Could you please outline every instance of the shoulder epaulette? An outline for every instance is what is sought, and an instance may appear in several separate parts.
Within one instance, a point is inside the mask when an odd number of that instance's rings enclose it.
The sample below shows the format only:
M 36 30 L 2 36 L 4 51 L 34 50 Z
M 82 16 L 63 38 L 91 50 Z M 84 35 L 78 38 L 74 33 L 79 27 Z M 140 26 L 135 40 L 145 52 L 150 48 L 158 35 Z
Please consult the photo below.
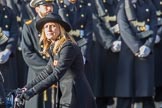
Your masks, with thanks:
M 28 20 L 24 23 L 27 25 L 31 24 L 32 22 L 32 20 Z

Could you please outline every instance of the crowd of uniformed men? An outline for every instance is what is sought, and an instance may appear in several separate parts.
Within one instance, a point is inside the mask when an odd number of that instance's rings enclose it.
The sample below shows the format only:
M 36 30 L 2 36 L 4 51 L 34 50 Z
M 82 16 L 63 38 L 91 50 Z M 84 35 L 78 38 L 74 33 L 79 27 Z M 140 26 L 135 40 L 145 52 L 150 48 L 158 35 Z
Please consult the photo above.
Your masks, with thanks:
M 162 51 L 162 0 L 0 0 L 0 39 L 0 51 L 0 81 L 4 83 L 4 90 L 0 89 L 0 94 L 4 91 L 8 94 L 12 90 L 23 87 L 26 83 L 35 77 L 44 68 L 49 59 L 42 55 L 41 50 L 42 46 L 39 40 L 40 36 L 35 27 L 35 24 L 37 20 L 43 17 L 48 13 L 54 12 L 60 15 L 64 21 L 70 24 L 72 30 L 68 33 L 73 36 L 81 50 L 83 57 L 85 68 L 85 74 L 93 91 L 96 100 L 97 108 L 162 108 Z M 56 87 L 55 85 L 36 96 L 26 103 L 26 108 L 54 108 L 54 98 Z M 3 103 L 3 99 L 1 99 L 2 94 L 0 97 L 0 108 L 4 108 Z M 4 34 L 7 37 L 3 37 Z

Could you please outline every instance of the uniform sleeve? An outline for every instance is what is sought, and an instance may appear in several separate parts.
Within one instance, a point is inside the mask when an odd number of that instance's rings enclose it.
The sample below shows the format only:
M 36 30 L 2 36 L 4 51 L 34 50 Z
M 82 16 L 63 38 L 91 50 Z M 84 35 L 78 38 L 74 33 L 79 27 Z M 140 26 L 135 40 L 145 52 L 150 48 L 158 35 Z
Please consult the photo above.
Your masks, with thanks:
M 51 57 L 46 67 L 45 68 L 36 78 L 26 85 L 24 87 L 28 89 L 32 88 L 34 86 L 41 81 L 45 79 L 53 72 L 52 65 L 52 60 Z
M 11 23 L 10 28 L 10 34 L 9 38 L 7 42 L 6 48 L 10 50 L 12 52 L 14 52 L 16 50 L 17 46 L 17 41 L 19 34 L 20 36 L 18 29 L 18 24 L 16 18 L 16 16 L 13 11 L 9 8 L 8 8 L 10 20 L 11 20 L 10 23 L 11 21 L 10 25 Z
M 123 40 L 130 49 L 134 54 L 138 52 L 139 48 L 142 44 L 140 40 L 136 37 L 136 35 L 131 28 L 127 19 L 126 16 L 124 9 L 124 5 L 122 3 L 121 6 L 118 11 L 117 16 L 117 21 L 119 25 L 121 36 Z
M 151 3 L 153 2 L 149 2 L 150 12 L 150 29 L 153 30 L 153 35 L 149 38 L 148 39 L 145 43 L 145 45 L 151 48 L 152 49 L 154 45 L 155 38 L 157 33 L 157 21 L 156 10 L 153 4 Z
M 98 17 L 95 15 L 93 15 L 94 20 L 93 23 L 93 28 L 95 33 L 96 39 L 104 48 L 108 50 L 111 46 L 114 40 L 115 40 L 115 36 L 111 33 L 109 29 L 108 30 L 104 24 L 103 23 L 105 22 L 101 22 L 99 18 L 100 17 Z
M 85 32 L 85 37 L 90 38 L 91 41 L 92 39 L 93 26 L 92 13 L 92 12 L 89 6 L 86 6 L 86 11 L 85 9 L 86 12 L 85 13 L 87 14 L 87 18 L 83 20 L 86 20 L 85 29 L 84 28 Z
M 43 59 L 42 58 L 42 57 L 38 51 L 33 47 L 35 46 L 39 46 L 37 45 L 36 44 L 36 40 L 37 42 L 36 38 L 34 41 L 34 38 L 32 39 L 33 36 L 31 36 L 35 34 L 31 32 L 37 32 L 33 30 L 34 31 L 30 31 L 31 28 L 28 27 L 29 25 L 24 24 L 22 34 L 22 43 L 21 41 L 22 53 L 23 57 L 28 66 L 37 72 L 40 72 L 37 70 L 41 70 L 45 67 L 43 66 L 46 65 L 47 61 Z
M 40 79 L 41 81 L 35 85 L 32 89 L 34 89 L 35 93 L 38 93 L 44 90 L 54 84 L 60 79 L 62 78 L 62 77 L 71 66 L 73 62 L 74 61 L 77 54 L 77 52 L 75 52 L 75 50 L 73 46 L 69 45 L 65 45 L 61 50 L 59 56 L 59 58 L 57 66 L 56 65 L 53 69 L 53 72 L 44 79 L 40 77 L 39 81 Z M 40 76 L 39 74 L 38 78 Z M 33 82 L 35 81 L 34 79 Z

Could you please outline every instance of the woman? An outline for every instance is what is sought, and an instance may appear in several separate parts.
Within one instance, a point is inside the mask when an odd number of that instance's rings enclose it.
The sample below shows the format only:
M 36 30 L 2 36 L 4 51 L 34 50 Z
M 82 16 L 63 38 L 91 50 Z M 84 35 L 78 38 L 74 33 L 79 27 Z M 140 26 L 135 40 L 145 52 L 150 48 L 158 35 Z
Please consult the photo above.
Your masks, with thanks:
M 42 33 L 41 34 L 41 38 L 40 40 L 43 44 L 43 51 L 42 53 L 46 56 L 50 56 L 50 59 L 46 67 L 36 78 L 26 85 L 23 89 L 23 91 L 25 87 L 25 92 L 23 92 L 20 96 L 21 99 L 28 100 L 36 94 L 46 89 L 52 85 L 54 84 L 58 84 L 57 90 L 56 99 L 57 108 L 95 108 L 95 101 L 92 92 L 83 72 L 83 62 L 82 55 L 80 49 L 75 43 L 75 41 L 66 33 L 70 31 L 70 26 L 60 18 L 60 16 L 56 14 L 48 14 L 47 16 L 37 21 L 36 26 L 37 30 Z
M 119 59 L 119 72 L 117 73 L 116 88 L 116 95 L 118 98 L 117 104 L 117 108 L 131 108 L 131 104 L 135 104 L 139 108 L 155 108 L 154 103 L 152 98 L 154 95 L 154 62 L 154 53 L 153 49 L 155 37 L 156 36 L 157 24 L 155 8 L 150 0 L 121 0 L 117 14 L 117 21 L 119 25 L 121 36 L 122 43 L 121 48 Z

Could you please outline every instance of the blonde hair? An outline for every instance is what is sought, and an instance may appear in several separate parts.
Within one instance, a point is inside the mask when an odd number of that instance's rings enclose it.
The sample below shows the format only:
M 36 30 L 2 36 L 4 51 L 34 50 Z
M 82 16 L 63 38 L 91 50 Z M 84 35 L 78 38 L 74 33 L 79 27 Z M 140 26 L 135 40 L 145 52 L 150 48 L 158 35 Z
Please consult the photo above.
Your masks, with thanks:
M 52 51 L 54 55 L 57 55 L 60 50 L 65 42 L 69 40 L 73 43 L 77 44 L 76 43 L 76 42 L 73 38 L 73 37 L 68 34 L 63 27 L 59 24 L 60 31 L 60 35 L 58 36 L 56 40 L 57 42 L 54 43 L 54 47 L 53 47 Z M 42 30 L 40 41 L 40 43 L 44 44 L 43 45 L 43 49 L 42 54 L 46 56 L 47 57 L 49 57 L 49 52 L 48 51 L 50 47 L 50 46 L 52 43 L 53 45 L 52 40 L 49 40 L 46 38 L 44 28 Z

